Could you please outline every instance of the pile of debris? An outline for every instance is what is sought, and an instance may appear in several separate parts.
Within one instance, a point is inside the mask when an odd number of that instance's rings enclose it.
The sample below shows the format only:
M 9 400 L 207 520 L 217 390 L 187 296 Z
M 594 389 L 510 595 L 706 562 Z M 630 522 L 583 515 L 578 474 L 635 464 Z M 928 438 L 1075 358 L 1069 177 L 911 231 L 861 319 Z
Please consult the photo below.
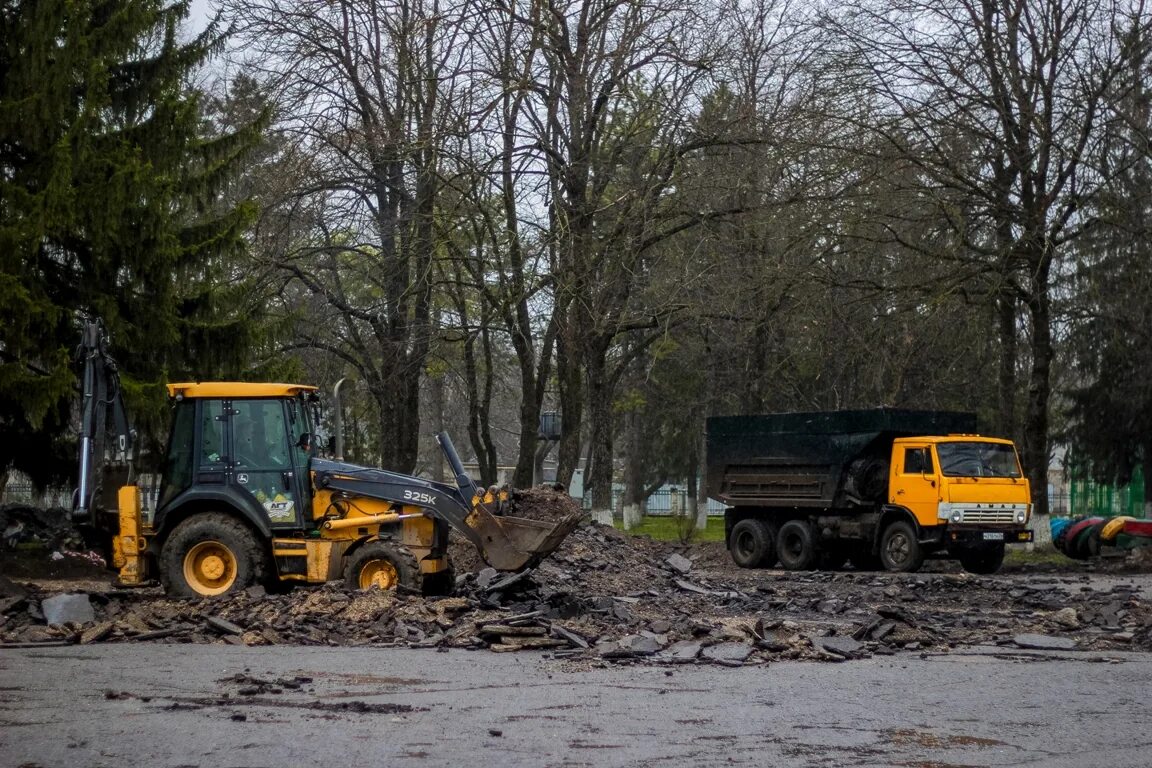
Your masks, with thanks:
M 28 546 L 53 550 L 79 550 L 83 548 L 83 538 L 73 525 L 69 511 L 59 506 L 45 509 L 18 503 L 7 503 L 0 506 L 0 526 L 4 548 L 11 549 Z
M 1032 577 L 1027 580 L 953 573 L 789 572 L 739 570 L 722 557 L 722 544 L 682 548 L 587 523 L 576 529 L 555 553 L 533 570 L 511 575 L 478 566 L 459 576 L 455 597 L 433 598 L 382 591 L 350 592 L 332 585 L 272 595 L 259 586 L 236 594 L 203 600 L 170 599 L 155 590 L 107 591 L 55 596 L 32 587 L 0 583 L 0 643 L 7 645 L 154 641 L 258 645 L 289 644 L 486 649 L 498 652 L 540 648 L 557 657 L 596 663 L 710 663 L 737 667 L 780 659 L 842 660 L 901 652 L 946 652 L 958 646 L 997 645 L 1013 648 L 1152 650 L 1152 606 L 1131 587 L 1111 586 L 1107 592 L 1083 587 L 1083 578 Z M 471 547 L 454 543 L 453 554 L 461 571 Z

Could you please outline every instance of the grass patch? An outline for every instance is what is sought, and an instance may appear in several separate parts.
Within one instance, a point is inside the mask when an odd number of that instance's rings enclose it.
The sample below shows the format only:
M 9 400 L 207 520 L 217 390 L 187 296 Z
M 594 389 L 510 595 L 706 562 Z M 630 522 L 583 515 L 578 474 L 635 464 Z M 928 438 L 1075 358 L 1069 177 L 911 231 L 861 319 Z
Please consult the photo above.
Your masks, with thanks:
M 724 516 L 709 516 L 705 530 L 696 532 L 693 521 L 687 518 L 680 518 L 669 516 L 650 516 L 645 517 L 641 523 L 627 532 L 632 534 L 649 536 L 655 540 L 679 542 L 685 540 L 681 533 L 691 531 L 691 541 L 711 541 L 722 542 L 724 538 Z M 623 530 L 623 521 L 614 521 L 616 529 Z
M 1004 562 L 1008 565 L 1024 565 L 1047 564 L 1067 565 L 1072 560 L 1049 544 L 1044 546 L 1038 546 L 1030 552 L 1021 547 L 1007 547 Z

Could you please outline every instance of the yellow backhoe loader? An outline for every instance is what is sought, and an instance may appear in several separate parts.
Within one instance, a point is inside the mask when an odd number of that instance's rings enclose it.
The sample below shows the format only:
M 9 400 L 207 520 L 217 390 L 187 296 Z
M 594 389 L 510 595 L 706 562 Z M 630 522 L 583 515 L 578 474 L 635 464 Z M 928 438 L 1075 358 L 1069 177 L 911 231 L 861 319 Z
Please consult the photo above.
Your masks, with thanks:
M 83 364 L 79 483 L 73 513 L 111 536 L 110 563 L 125 587 L 159 581 L 171 595 L 213 596 L 259 584 L 320 583 L 342 579 L 352 588 L 396 588 L 433 594 L 450 592 L 455 582 L 447 547 L 450 530 L 455 530 L 474 545 L 483 559 L 496 570 L 515 571 L 531 566 L 554 550 L 579 521 L 579 513 L 548 522 L 506 515 L 508 490 L 480 490 L 465 471 L 446 433 L 435 436 L 456 477 L 454 485 L 317 457 L 314 445 L 318 398 L 316 386 L 273 383 L 201 382 L 168 385 L 172 406 L 171 427 L 155 513 L 147 523 L 141 514 L 141 494 L 130 475 L 134 438 L 122 405 L 118 375 L 98 322 L 87 324 L 79 351 Z M 97 504 L 95 490 L 98 464 L 103 469 L 104 503 Z

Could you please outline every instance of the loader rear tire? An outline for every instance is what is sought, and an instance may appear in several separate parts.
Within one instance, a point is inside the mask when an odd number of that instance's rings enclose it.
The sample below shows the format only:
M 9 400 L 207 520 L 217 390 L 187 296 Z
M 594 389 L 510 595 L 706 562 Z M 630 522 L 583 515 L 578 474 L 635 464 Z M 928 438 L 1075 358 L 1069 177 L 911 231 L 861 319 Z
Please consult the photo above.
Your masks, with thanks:
M 780 563 L 784 569 L 792 571 L 808 570 L 814 566 L 818 555 L 815 534 L 811 525 L 806 520 L 794 519 L 782 524 L 777 534 L 777 552 Z
M 369 542 L 358 549 L 353 553 L 344 570 L 345 583 L 348 588 L 354 590 L 365 590 L 375 587 L 386 590 L 398 590 L 419 594 L 422 590 L 422 575 L 415 557 L 404 547 L 386 541 L 378 540 Z
M 169 595 L 184 597 L 208 597 L 237 591 L 264 581 L 267 573 L 265 552 L 250 529 L 241 522 L 223 513 L 195 514 L 178 525 L 163 545 L 159 561 L 160 581 Z
M 776 563 L 776 540 L 773 528 L 767 522 L 754 518 L 746 518 L 736 523 L 729 537 L 729 549 L 734 563 L 743 568 L 768 568 Z

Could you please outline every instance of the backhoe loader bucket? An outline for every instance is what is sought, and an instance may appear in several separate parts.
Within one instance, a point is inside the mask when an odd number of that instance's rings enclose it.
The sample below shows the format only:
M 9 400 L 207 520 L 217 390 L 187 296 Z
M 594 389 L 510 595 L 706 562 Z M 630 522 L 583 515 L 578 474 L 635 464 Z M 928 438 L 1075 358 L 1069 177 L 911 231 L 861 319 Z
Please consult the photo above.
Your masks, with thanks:
M 481 506 L 475 506 L 468 516 L 466 522 L 479 536 L 481 540 L 479 551 L 483 559 L 492 567 L 501 571 L 518 571 L 535 564 L 555 550 L 569 533 L 579 524 L 582 513 L 573 513 L 555 522 L 548 522 L 519 517 L 493 515 Z

